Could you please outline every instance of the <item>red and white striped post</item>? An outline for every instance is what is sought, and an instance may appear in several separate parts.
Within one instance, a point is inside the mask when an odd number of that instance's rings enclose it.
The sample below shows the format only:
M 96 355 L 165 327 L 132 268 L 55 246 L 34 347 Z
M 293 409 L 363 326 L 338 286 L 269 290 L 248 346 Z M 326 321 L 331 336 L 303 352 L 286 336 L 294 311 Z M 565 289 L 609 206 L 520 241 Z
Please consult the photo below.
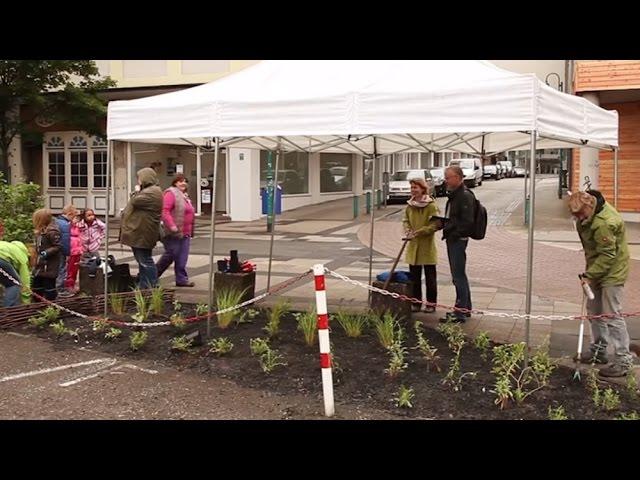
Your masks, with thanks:
M 316 264 L 313 268 L 315 280 L 316 303 L 318 334 L 320 353 L 320 361 L 322 374 L 323 394 L 325 410 L 325 415 L 329 417 L 333 416 L 335 412 L 333 390 L 331 360 L 329 334 L 329 326 L 325 285 L 324 266 L 321 264 Z

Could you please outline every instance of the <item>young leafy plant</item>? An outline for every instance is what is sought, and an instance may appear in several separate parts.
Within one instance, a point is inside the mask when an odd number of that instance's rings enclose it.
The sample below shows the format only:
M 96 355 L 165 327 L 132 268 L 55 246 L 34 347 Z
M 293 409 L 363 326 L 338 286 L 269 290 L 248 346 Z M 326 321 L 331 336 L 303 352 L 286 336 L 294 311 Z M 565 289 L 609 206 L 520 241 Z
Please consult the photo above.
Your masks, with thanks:
M 49 323 L 54 322 L 58 320 L 60 315 L 60 310 L 52 306 L 49 306 L 42 311 L 41 314 L 47 321 Z
M 267 333 L 270 339 L 276 337 L 279 331 L 282 317 L 290 310 L 290 304 L 285 298 L 280 298 L 274 306 L 268 310 L 268 318 L 266 326 L 262 329 Z
M 134 290 L 134 304 L 135 302 L 137 312 L 131 316 L 135 322 L 142 323 L 148 319 L 149 311 L 149 307 L 146 299 L 143 292 L 138 288 Z
M 186 321 L 180 313 L 175 313 L 171 315 L 169 320 L 172 326 L 178 330 L 182 330 L 186 327 L 187 323 Z
M 407 351 L 406 347 L 404 347 L 401 340 L 396 340 L 387 350 L 390 355 L 390 359 L 388 368 L 384 371 L 392 378 L 396 376 L 407 368 L 408 364 L 405 360 L 405 356 Z
M 217 310 L 218 312 L 236 306 L 241 303 L 243 297 L 246 291 L 246 289 L 242 291 L 230 288 L 231 289 L 223 289 L 216 293 Z M 227 312 L 217 314 L 218 326 L 222 329 L 227 329 L 239 312 L 235 309 Z
M 62 319 L 57 322 L 51 324 L 51 327 L 58 338 L 67 333 L 67 329 Z
M 611 411 L 619 408 L 620 404 L 620 397 L 617 391 L 609 387 L 603 391 L 601 400 L 601 404 L 602 408 L 606 411 Z
M 154 315 L 159 316 L 162 314 L 164 305 L 164 288 L 159 285 L 152 289 L 151 294 L 150 305 L 150 309 Z
M 222 356 L 228 353 L 232 350 L 234 346 L 232 342 L 228 338 L 224 337 L 220 337 L 211 340 L 208 344 L 209 348 L 210 346 L 209 352 L 217 355 L 218 356 Z
M 239 325 L 245 323 L 252 323 L 254 318 L 259 314 L 259 311 L 252 308 L 248 308 L 243 310 L 241 314 L 237 317 L 236 321 L 236 325 Z
M 478 334 L 474 340 L 474 344 L 475 348 L 479 350 L 482 359 L 486 361 L 487 360 L 487 356 L 489 352 L 490 342 L 490 338 L 487 332 L 482 332 Z
M 117 328 L 112 328 L 108 329 L 110 330 L 105 334 L 105 339 L 110 340 L 112 340 L 117 338 L 122 334 L 122 330 Z
M 548 419 L 551 420 L 567 420 L 568 418 L 565 411 L 564 407 L 561 405 L 553 409 L 550 405 L 548 408 Z
M 400 389 L 397 395 L 394 399 L 397 407 L 402 408 L 413 408 L 412 401 L 415 396 L 414 390 L 410 387 L 408 388 L 403 385 L 401 385 Z
M 131 334 L 130 339 L 130 346 L 133 351 L 139 350 L 146 342 L 148 338 L 148 333 L 145 331 L 136 331 Z
M 269 373 L 273 371 L 276 366 L 286 366 L 287 364 L 280 361 L 282 360 L 282 356 L 278 354 L 278 350 L 273 350 L 269 348 L 269 349 L 260 356 L 260 361 L 262 369 L 265 373 Z
M 265 352 L 270 348 L 268 339 L 256 338 L 250 340 L 250 348 L 252 355 L 257 356 L 261 355 Z
M 189 352 L 193 344 L 193 340 L 188 339 L 186 335 L 176 337 L 172 338 L 170 343 L 171 349 L 184 352 Z
M 49 323 L 47 319 L 47 318 L 40 314 L 32 317 L 28 319 L 28 322 L 32 325 L 38 329 L 41 329 Z
M 173 310 L 176 314 L 177 313 L 181 312 L 182 308 L 182 306 L 179 302 L 178 300 L 174 300 L 172 304 L 173 306 Z
M 125 297 L 116 293 L 112 293 L 109 297 L 109 300 L 112 312 L 117 315 L 123 315 L 125 312 L 125 304 L 126 302 Z
M 422 322 L 416 320 L 414 327 L 415 332 L 418 342 L 417 346 L 412 348 L 418 349 L 421 353 L 427 362 L 428 370 L 430 370 L 432 365 L 439 373 L 441 370 L 439 363 L 440 358 L 437 354 L 438 349 L 432 346 L 428 340 L 424 336 L 422 332 L 423 326 Z
M 297 323 L 297 330 L 302 332 L 307 346 L 313 346 L 316 337 L 317 329 L 317 316 L 314 310 L 310 312 L 299 312 L 294 315 L 296 319 Z
M 638 389 L 638 385 L 636 377 L 633 369 L 630 369 L 626 376 L 626 385 L 625 385 L 627 392 L 631 395 L 638 395 L 640 392 Z
M 515 344 L 507 344 L 494 347 L 493 367 L 492 371 L 496 376 L 495 390 L 496 396 L 495 403 L 502 409 L 506 407 L 511 399 L 519 404 L 532 394 L 548 385 L 550 376 L 556 367 L 555 363 L 549 355 L 547 342 L 540 346 L 530 360 L 529 364 L 525 369 L 523 365 L 526 345 L 523 341 Z
M 396 338 L 396 328 L 398 328 L 398 324 L 397 317 L 386 310 L 381 318 L 375 314 L 370 317 L 379 341 L 382 347 L 386 349 L 393 345 Z
M 100 318 L 101 319 L 94 320 L 92 326 L 92 330 L 95 332 L 99 333 L 103 332 L 109 328 L 109 323 L 106 319 Z
M 640 415 L 635 411 L 633 411 L 629 413 L 622 413 L 615 419 L 618 420 L 640 420 Z
M 338 311 L 336 315 L 337 320 L 344 330 L 346 335 L 349 337 L 356 338 L 362 335 L 364 329 L 368 322 L 368 315 L 354 314 L 342 311 Z
M 202 316 L 208 313 L 209 306 L 207 305 L 209 304 L 200 303 L 198 304 L 197 305 L 195 311 L 196 312 L 196 316 Z

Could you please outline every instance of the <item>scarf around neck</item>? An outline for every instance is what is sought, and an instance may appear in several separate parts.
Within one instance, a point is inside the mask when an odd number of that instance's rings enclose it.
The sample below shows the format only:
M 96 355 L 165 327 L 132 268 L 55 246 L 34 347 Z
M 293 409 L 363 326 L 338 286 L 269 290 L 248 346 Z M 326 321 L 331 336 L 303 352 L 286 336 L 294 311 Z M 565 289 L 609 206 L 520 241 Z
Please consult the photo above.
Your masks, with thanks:
M 433 202 L 433 199 L 428 195 L 424 195 L 418 198 L 412 197 L 407 201 L 407 205 L 418 208 L 422 208 L 426 207 L 429 203 Z

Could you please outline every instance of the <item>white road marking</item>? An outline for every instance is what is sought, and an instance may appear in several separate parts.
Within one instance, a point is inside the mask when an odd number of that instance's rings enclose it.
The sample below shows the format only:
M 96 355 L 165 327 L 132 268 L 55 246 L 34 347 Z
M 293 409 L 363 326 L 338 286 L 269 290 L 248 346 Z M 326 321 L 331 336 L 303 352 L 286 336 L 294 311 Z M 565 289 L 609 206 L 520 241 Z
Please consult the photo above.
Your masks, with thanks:
M 146 373 L 153 374 L 157 374 L 159 371 L 146 369 L 130 364 L 125 364 L 116 366 L 107 370 L 107 368 L 114 366 L 118 361 L 114 359 L 112 362 L 102 367 L 101 366 L 101 370 L 95 373 L 78 378 L 70 381 L 64 382 L 58 385 L 62 387 L 67 387 L 99 376 L 107 373 L 112 374 L 124 374 L 125 372 L 117 371 L 122 368 L 125 368 L 142 371 Z
M 7 376 L 0 378 L 0 383 L 32 376 L 48 373 L 69 369 L 84 366 L 107 362 L 111 359 L 102 358 L 104 359 L 99 359 L 76 363 L 38 370 L 16 374 Z
M 70 386 L 81 382 L 101 375 L 107 371 L 105 369 L 114 365 L 117 363 L 117 359 L 107 360 L 107 362 L 105 365 L 101 366 L 99 371 L 90 375 L 83 376 L 79 378 L 70 381 L 64 382 L 59 384 L 59 386 L 64 387 Z

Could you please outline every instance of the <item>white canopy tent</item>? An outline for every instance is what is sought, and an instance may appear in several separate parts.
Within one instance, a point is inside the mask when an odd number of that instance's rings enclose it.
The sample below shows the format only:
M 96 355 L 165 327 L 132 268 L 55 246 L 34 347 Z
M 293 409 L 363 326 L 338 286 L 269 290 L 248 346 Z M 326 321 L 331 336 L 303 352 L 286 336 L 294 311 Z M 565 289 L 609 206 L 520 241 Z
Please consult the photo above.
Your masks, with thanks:
M 501 69 L 486 61 L 418 61 L 402 60 L 380 61 L 264 61 L 214 82 L 176 92 L 134 100 L 110 102 L 108 109 L 107 134 L 109 140 L 210 146 L 214 139 L 216 156 L 221 146 L 232 146 L 282 151 L 329 152 L 350 152 L 370 158 L 401 152 L 460 152 L 478 156 L 530 147 L 532 154 L 531 177 L 535 176 L 535 149 L 590 147 L 618 151 L 618 113 L 600 108 L 582 98 L 562 93 L 547 86 L 533 74 L 519 74 Z M 530 310 L 535 189 L 531 189 L 527 302 L 527 314 Z M 212 218 L 212 254 L 216 224 Z M 371 240 L 373 236 L 373 216 L 372 212 Z

